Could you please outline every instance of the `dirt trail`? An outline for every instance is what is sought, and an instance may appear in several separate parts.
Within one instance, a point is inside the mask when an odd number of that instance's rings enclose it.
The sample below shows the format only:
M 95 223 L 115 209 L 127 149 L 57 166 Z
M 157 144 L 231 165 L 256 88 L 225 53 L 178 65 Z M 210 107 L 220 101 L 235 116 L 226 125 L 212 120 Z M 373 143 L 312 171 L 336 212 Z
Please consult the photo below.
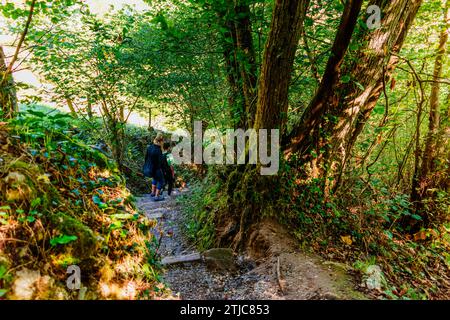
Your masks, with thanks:
M 251 261 L 248 257 L 238 256 L 236 260 L 237 270 L 233 272 L 210 270 L 202 261 L 170 265 L 166 267 L 163 278 L 174 294 L 185 300 L 202 299 L 262 299 L 359 299 L 364 298 L 361 294 L 353 290 L 353 284 L 345 272 L 331 264 L 326 264 L 318 258 L 293 251 L 267 255 L 256 261 Z M 195 248 L 187 239 L 183 233 L 185 218 L 175 198 L 188 190 L 180 191 L 160 202 L 153 202 L 149 194 L 138 198 L 138 207 L 144 211 L 150 218 L 157 218 L 158 224 L 153 230 L 159 239 L 161 231 L 163 235 L 159 252 L 162 257 L 190 254 L 196 252 Z M 270 228 L 266 230 L 268 237 L 276 232 Z

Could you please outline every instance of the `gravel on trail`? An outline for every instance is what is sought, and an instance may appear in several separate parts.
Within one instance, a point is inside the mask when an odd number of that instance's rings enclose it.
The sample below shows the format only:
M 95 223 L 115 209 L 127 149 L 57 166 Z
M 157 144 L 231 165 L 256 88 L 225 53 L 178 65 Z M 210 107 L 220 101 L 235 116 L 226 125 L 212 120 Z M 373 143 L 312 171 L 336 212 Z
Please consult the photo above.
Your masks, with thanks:
M 277 230 L 268 225 L 262 229 L 262 235 L 271 237 L 279 250 L 272 250 L 271 254 L 265 254 L 256 262 L 245 256 L 235 256 L 236 270 L 220 270 L 209 268 L 203 260 L 164 265 L 163 281 L 171 290 L 174 298 L 189 300 L 278 300 L 290 299 L 311 300 L 346 299 L 368 299 L 365 295 L 355 289 L 354 279 L 341 266 L 335 267 L 336 263 L 328 262 L 317 256 L 304 253 L 290 240 L 288 235 L 283 235 L 283 230 Z M 164 201 L 154 202 L 149 194 L 138 198 L 138 208 L 144 211 L 149 218 L 157 221 L 156 226 L 152 230 L 160 244 L 158 251 L 161 258 L 186 255 L 196 253 L 195 244 L 190 242 L 184 231 L 187 220 L 183 213 L 181 205 L 175 198 L 185 193 L 189 197 L 189 189 L 175 190 L 171 197 L 166 195 Z
M 163 280 L 172 291 L 174 295 L 186 300 L 235 300 L 248 299 L 253 300 L 282 299 L 277 281 L 268 275 L 259 273 L 255 263 L 242 256 L 236 257 L 237 271 L 232 272 L 212 270 L 202 261 L 190 262 L 171 265 L 166 266 Z M 153 230 L 158 240 L 162 234 L 159 253 L 162 257 L 184 255 L 196 252 L 195 246 L 189 241 L 184 233 L 185 218 L 179 204 L 176 199 L 180 195 L 189 191 L 185 189 L 181 191 L 176 191 L 170 196 L 165 195 L 165 201 L 154 202 L 148 193 L 138 199 L 138 208 L 142 210 L 151 218 L 157 217 L 157 225 Z

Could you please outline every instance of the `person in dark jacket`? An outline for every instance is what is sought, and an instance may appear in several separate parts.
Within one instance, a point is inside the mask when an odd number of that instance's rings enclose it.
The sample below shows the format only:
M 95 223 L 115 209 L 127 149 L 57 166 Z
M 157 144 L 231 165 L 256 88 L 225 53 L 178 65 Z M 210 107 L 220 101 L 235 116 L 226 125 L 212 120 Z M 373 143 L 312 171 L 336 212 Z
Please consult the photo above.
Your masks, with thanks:
M 152 188 L 151 195 L 154 201 L 160 201 L 165 199 L 162 195 L 162 190 L 164 186 L 164 177 L 162 169 L 163 154 L 161 148 L 164 142 L 163 134 L 158 134 L 151 145 L 147 149 L 146 153 L 144 166 L 143 170 L 144 176 L 152 178 Z
M 170 196 L 172 192 L 175 179 L 174 170 L 172 162 L 173 162 L 172 156 L 170 152 L 170 143 L 166 141 L 163 145 L 163 153 L 162 170 L 164 175 L 164 179 L 166 184 L 168 187 L 168 195 Z M 165 185 L 164 188 L 165 190 Z

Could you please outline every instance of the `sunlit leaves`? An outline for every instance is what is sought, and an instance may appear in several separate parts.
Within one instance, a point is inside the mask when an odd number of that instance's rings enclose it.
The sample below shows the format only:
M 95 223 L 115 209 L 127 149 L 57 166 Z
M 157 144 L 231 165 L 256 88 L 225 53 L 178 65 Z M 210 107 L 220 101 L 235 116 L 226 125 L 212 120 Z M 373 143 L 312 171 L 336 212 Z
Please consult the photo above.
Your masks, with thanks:
M 77 3 L 81 2 L 77 0 L 54 0 L 50 1 L 44 0 L 42 1 L 34 1 L 34 5 L 33 14 L 38 15 L 40 14 L 50 16 L 51 22 L 56 23 L 61 20 L 61 16 L 68 14 L 68 8 L 72 6 Z M 32 2 L 31 0 L 25 1 L 25 5 L 21 4 L 16 4 L 8 0 L 5 4 L 0 4 L 0 9 L 2 14 L 7 18 L 15 20 L 29 15 Z
M 73 235 L 66 235 L 64 234 L 51 239 L 49 243 L 53 246 L 60 245 L 64 245 L 77 240 L 78 238 L 77 236 Z

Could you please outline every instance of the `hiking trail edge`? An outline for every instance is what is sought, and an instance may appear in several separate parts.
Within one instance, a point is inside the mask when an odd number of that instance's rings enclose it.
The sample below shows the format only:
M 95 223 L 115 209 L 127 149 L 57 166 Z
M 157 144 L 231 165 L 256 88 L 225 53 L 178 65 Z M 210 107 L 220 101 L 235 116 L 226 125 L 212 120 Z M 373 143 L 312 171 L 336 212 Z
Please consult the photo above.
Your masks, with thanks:
M 353 279 L 346 273 L 345 268 L 335 263 L 325 262 L 321 258 L 300 252 L 298 250 L 282 251 L 274 251 L 255 261 L 243 255 L 235 257 L 235 267 L 228 270 L 221 270 L 212 268 L 202 259 L 194 259 L 195 261 L 170 264 L 164 266 L 163 280 L 168 286 L 176 297 L 187 300 L 229 300 L 243 300 L 317 299 L 321 300 L 332 299 L 367 299 L 364 295 L 354 289 L 355 285 Z M 189 190 L 185 189 L 181 191 L 177 190 L 170 196 L 165 195 L 165 201 L 154 202 L 148 193 L 138 198 L 138 208 L 144 211 L 148 218 L 157 220 L 157 225 L 151 230 L 159 240 L 162 232 L 161 244 L 158 252 L 163 259 L 182 256 L 195 257 L 198 253 L 195 247 L 184 234 L 185 218 L 176 198 L 182 194 L 187 194 Z M 269 224 L 264 231 L 270 236 L 276 236 L 279 230 Z M 292 247 L 292 244 L 283 243 L 283 235 L 279 244 L 280 248 Z

